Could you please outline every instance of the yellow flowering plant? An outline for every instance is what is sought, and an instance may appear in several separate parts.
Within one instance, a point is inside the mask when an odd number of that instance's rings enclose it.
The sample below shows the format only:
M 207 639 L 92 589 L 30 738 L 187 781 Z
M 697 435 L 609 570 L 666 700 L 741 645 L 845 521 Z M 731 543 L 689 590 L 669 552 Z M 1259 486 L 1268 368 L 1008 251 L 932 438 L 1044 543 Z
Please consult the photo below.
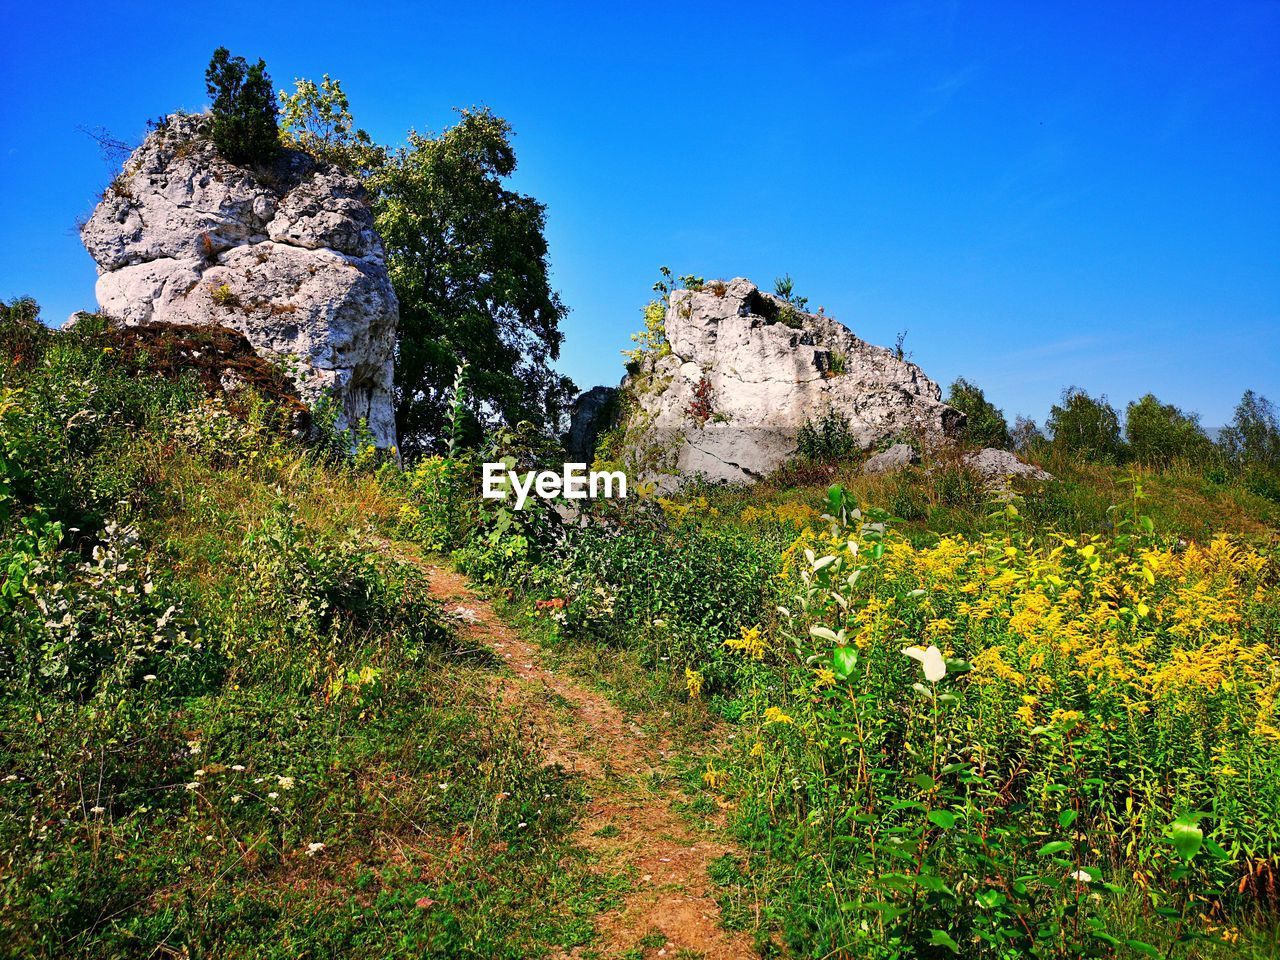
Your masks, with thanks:
M 769 745 L 743 765 L 746 819 L 789 833 L 794 863 L 813 866 L 834 909 L 824 914 L 833 945 L 862 943 L 868 956 L 892 942 L 916 950 L 956 943 L 984 944 L 971 955 L 1075 956 L 1069 950 L 1087 944 L 1119 943 L 1109 905 L 1141 874 L 1147 887 L 1148 923 L 1172 918 L 1186 929 L 1197 903 L 1215 905 L 1219 916 L 1269 896 L 1256 877 L 1270 876 L 1280 859 L 1280 598 L 1275 557 L 1220 536 L 1202 544 L 1162 539 L 1138 516 L 1118 520 L 1112 537 L 1028 536 L 1012 506 L 996 531 L 919 545 L 893 533 L 888 516 L 859 508 L 833 487 L 821 524 L 802 531 L 783 558 L 783 602 L 776 636 L 725 644 L 745 655 L 768 649 L 782 679 L 756 681 L 751 690 L 758 735 L 744 740 Z M 793 882 L 811 890 L 808 866 L 794 867 Z M 1076 947 L 1046 946 L 1045 931 Z

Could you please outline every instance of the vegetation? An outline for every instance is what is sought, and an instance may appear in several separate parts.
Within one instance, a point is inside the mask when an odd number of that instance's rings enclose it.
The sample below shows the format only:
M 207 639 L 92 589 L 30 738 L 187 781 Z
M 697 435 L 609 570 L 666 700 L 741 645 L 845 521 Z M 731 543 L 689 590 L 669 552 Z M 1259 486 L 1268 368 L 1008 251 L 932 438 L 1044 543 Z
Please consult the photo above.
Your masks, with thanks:
M 1199 544 L 1181 539 L 1196 523 L 1164 503 L 1156 515 L 1180 529 L 1164 533 L 1148 512 L 1148 483 L 1113 473 L 1113 490 L 1127 502 L 1086 517 L 1063 500 L 1075 481 L 998 508 L 980 495 L 960 514 L 944 473 L 911 482 L 930 489 L 918 522 L 901 525 L 877 509 L 858 510 L 849 491 L 781 488 L 651 499 L 599 526 L 561 530 L 545 512 L 521 516 L 471 503 L 453 545 L 457 561 L 474 577 L 530 602 L 529 617 L 546 619 L 564 642 L 626 646 L 666 685 L 707 704 L 735 727 L 729 758 L 697 770 L 697 787 L 729 806 L 748 855 L 718 869 L 728 905 L 750 901 L 737 915 L 765 941 L 776 936 L 798 955 L 902 956 L 957 952 L 965 956 L 1175 956 L 1266 954 L 1280 806 L 1273 775 L 1280 757 L 1275 678 L 1276 564 L 1273 543 L 1232 541 L 1221 530 L 1269 530 L 1224 512 Z M 435 480 L 449 465 L 435 462 L 414 469 L 414 524 L 444 496 Z M 1153 473 L 1149 484 L 1165 498 L 1195 492 L 1195 484 Z M 889 478 L 865 478 L 867 492 L 884 499 Z M 1277 519 L 1266 503 L 1241 494 L 1260 518 Z
M 263 59 L 250 66 L 243 57 L 232 57 L 225 46 L 215 50 L 206 72 L 206 86 L 211 102 L 210 136 L 222 155 L 230 162 L 242 165 L 264 164 L 274 159 L 278 151 L 277 108 L 270 78 Z
M 1280 420 L 1271 401 L 1247 389 L 1236 409 L 1233 423 L 1223 431 L 1222 442 L 1229 455 L 1244 468 L 1280 471 Z
M 1275 935 L 1273 873 L 1280 865 L 1279 718 L 1275 672 L 1280 501 L 1251 480 L 1239 457 L 1213 447 L 1190 416 L 1147 397 L 1127 410 L 1128 445 L 1108 404 L 1073 389 L 1051 416 L 1053 444 L 1027 423 L 1018 432 L 1058 479 L 1018 487 L 1012 500 L 993 500 L 963 465 L 948 458 L 888 476 L 861 476 L 847 425 L 834 413 L 804 427 L 800 462 L 752 490 L 693 488 L 677 499 L 649 495 L 626 509 L 592 504 L 596 522 L 565 528 L 545 506 L 514 513 L 446 480 L 470 471 L 466 457 L 425 459 L 406 475 L 405 529 L 451 554 L 469 576 L 518 601 L 564 645 L 628 649 L 665 693 L 703 704 L 726 724 L 724 756 L 691 760 L 688 785 L 727 809 L 745 852 L 715 864 L 726 922 L 752 929 L 761 947 L 806 956 L 1268 956 Z M 482 455 L 533 465 L 538 451 L 509 435 Z M 1256 398 L 1240 418 L 1254 450 L 1266 447 L 1266 414 Z M 998 412 L 972 402 L 978 422 L 1006 426 Z M 962 381 L 951 393 L 988 405 L 979 389 Z
M 776 278 L 774 291 L 776 295 L 799 310 L 807 310 L 808 298 L 796 295 L 794 291 L 794 284 L 791 275 L 787 274 L 782 277 Z
M 1060 403 L 1052 407 L 1046 424 L 1054 449 L 1064 454 L 1093 462 L 1117 464 L 1124 460 L 1124 449 L 1119 416 L 1104 397 L 1094 398 L 1078 387 L 1070 387 L 1063 391 Z
M 492 427 L 528 421 L 550 430 L 558 429 L 574 390 L 572 382 L 551 369 L 563 338 L 558 326 L 568 311 L 550 284 L 543 203 L 504 186 L 517 167 L 510 124 L 486 109 L 460 111 L 459 123 L 435 137 L 410 131 L 406 145 L 394 150 L 374 144 L 356 125 L 340 82 L 325 76 L 320 83 L 299 79 L 292 94 L 280 91 L 284 135 L 297 147 L 362 176 L 373 201 L 376 226 L 387 248 L 388 267 L 400 306 L 395 378 L 397 431 L 406 455 L 440 451 L 450 384 L 457 366 L 465 362 L 471 371 L 470 408 L 474 421 Z
M 374 145 L 366 131 L 357 128 L 350 112 L 349 101 L 339 82 L 325 74 L 319 84 L 307 79 L 295 80 L 295 91 L 291 94 L 281 90 L 278 94 L 281 134 L 289 144 L 317 158 L 355 172 L 366 172 L 378 166 L 383 158 L 383 151 Z
M 1200 462 L 1207 460 L 1211 454 L 1211 442 L 1200 426 L 1198 415 L 1186 413 L 1173 405 L 1160 403 L 1153 394 L 1146 394 L 1140 400 L 1130 403 L 1126 409 L 1125 430 L 1128 456 L 1134 461 L 1147 465 L 1167 465 L 1180 457 Z
M 966 415 L 966 421 L 961 433 L 962 441 L 974 447 L 990 447 L 1000 449 L 1009 449 L 1012 442 L 1007 422 L 1002 412 L 989 401 L 980 387 L 962 377 L 956 379 L 950 386 L 946 401 L 950 405 Z
M 278 381 L 275 401 L 247 390 L 227 397 L 199 368 L 246 370 L 236 334 L 207 327 L 149 339 L 85 316 L 65 334 L 40 326 L 31 301 L 15 301 L 0 311 L 0 754 L 0 955 L 97 958 L 165 955 L 524 957 L 585 942 L 613 880 L 593 873 L 566 835 L 578 808 L 577 788 L 531 749 L 519 720 L 494 711 L 494 666 L 464 643 L 406 544 L 389 550 L 399 508 L 368 449 L 352 460 L 331 458 L 351 440 L 305 447 L 290 437 L 296 414 Z
M 608 663 L 621 701 L 662 705 L 673 726 L 714 732 L 680 747 L 691 812 L 725 810 L 739 848 L 712 865 L 725 923 L 750 931 L 763 951 L 808 956 L 1266 956 L 1276 934 L 1272 878 L 1280 863 L 1276 660 L 1279 502 L 1265 487 L 1266 401 L 1241 405 L 1238 453 L 1117 468 L 1042 447 L 1054 480 L 995 503 L 962 465 L 943 459 L 895 475 L 861 476 L 846 424 L 833 414 L 807 427 L 809 461 L 751 489 L 703 489 L 588 505 L 588 523 L 568 526 L 540 499 L 521 510 L 476 496 L 479 462 L 529 469 L 561 456 L 534 425 L 491 430 L 474 446 L 470 366 L 455 368 L 442 401 L 444 452 L 400 468 L 325 432 L 331 416 L 312 410 L 314 441 L 298 444 L 296 400 L 269 365 L 254 368 L 230 330 L 123 331 L 89 316 L 63 334 L 42 328 L 32 301 L 13 301 L 0 313 L 0 664 L 3 951 L 30 956 L 137 956 L 164 950 L 262 956 L 525 956 L 592 945 L 596 918 L 620 889 L 570 838 L 582 790 L 542 757 L 495 688 L 493 663 L 459 638 L 457 619 L 433 597 L 413 547 L 443 551 L 474 581 L 507 600 L 506 613 L 576 664 Z M 226 396 L 215 372 L 229 365 L 254 389 Z M 1157 423 L 1182 423 L 1154 401 Z

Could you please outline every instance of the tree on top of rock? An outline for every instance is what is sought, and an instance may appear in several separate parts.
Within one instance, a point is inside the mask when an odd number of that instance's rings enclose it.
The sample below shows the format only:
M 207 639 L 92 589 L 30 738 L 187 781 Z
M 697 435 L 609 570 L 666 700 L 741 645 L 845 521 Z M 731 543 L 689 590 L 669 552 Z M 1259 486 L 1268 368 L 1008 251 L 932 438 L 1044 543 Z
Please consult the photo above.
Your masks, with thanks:
M 219 47 L 214 53 L 206 72 L 206 87 L 212 102 L 210 136 L 224 158 L 237 165 L 261 164 L 273 160 L 279 149 L 276 99 L 263 59 L 250 66 L 243 57 L 232 57 L 226 47 Z

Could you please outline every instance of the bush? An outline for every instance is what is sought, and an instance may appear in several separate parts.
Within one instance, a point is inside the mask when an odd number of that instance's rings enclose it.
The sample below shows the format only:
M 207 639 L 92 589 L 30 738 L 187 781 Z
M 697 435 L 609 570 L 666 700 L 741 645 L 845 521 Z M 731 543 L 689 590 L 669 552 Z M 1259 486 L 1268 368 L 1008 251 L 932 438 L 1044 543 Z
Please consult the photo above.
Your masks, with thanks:
M 1070 387 L 1063 391 L 1060 404 L 1052 406 L 1047 423 L 1053 449 L 1089 462 L 1116 464 L 1123 461 L 1125 454 L 1118 414 L 1104 397 L 1094 398 L 1078 387 Z
M 226 47 L 219 47 L 214 53 L 206 72 L 206 88 L 212 101 L 210 136 L 224 158 L 237 165 L 252 165 L 265 164 L 275 159 L 279 149 L 276 97 L 263 59 L 250 66 L 243 57 L 231 57 Z
M 1163 404 L 1152 394 L 1148 393 L 1138 401 L 1130 403 L 1126 409 L 1125 432 L 1129 454 L 1134 461 L 1149 466 L 1167 466 L 1176 459 L 1184 459 L 1197 464 L 1207 463 L 1213 454 L 1213 445 L 1200 426 L 1198 414 L 1184 412 L 1172 404 Z
M 1041 547 L 1025 539 L 1016 508 L 1003 511 L 1004 532 L 914 545 L 889 530 L 884 513 L 853 511 L 834 488 L 828 513 L 848 520 L 804 531 L 786 552 L 780 627 L 737 655 L 749 673 L 736 762 L 706 781 L 714 791 L 729 783 L 742 834 L 756 853 L 742 886 L 773 885 L 763 902 L 793 951 L 802 955 L 1054 957 L 1104 956 L 1126 940 L 1135 953 L 1172 955 L 1178 938 L 1212 902 L 1221 929 L 1253 910 L 1267 911 L 1273 893 L 1256 875 L 1270 872 L 1280 852 L 1280 783 L 1268 775 L 1280 761 L 1273 665 L 1277 617 L 1275 570 L 1268 556 L 1218 538 L 1201 547 L 1154 536 L 1143 518 L 1119 517 L 1116 538 L 1047 538 Z
M 946 402 L 967 416 L 959 437 L 961 441 L 974 447 L 1009 449 L 1012 443 L 1007 422 L 1002 412 L 986 399 L 983 390 L 962 377 L 956 379 L 950 386 Z
M 801 458 L 820 463 L 833 463 L 849 459 L 862 449 L 851 432 L 848 420 L 841 414 L 833 410 L 829 410 L 816 421 L 806 419 L 797 436 L 797 453 Z

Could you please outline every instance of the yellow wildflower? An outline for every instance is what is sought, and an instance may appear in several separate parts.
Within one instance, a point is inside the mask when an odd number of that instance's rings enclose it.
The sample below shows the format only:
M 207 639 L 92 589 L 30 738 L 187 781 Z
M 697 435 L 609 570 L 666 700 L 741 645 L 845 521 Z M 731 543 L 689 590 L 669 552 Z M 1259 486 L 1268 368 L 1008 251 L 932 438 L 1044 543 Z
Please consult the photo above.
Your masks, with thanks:
M 766 723 L 787 724 L 794 724 L 793 718 L 781 710 L 779 707 L 767 707 L 764 713 L 764 718 Z
M 695 700 L 700 697 L 704 686 L 704 677 L 702 672 L 686 667 L 685 672 L 686 687 L 688 695 L 691 700 Z
M 745 627 L 741 628 L 740 636 L 736 638 L 730 638 L 724 642 L 724 646 L 742 652 L 756 660 L 763 660 L 767 650 L 767 646 L 761 635 L 761 629 L 758 625 L 749 628 Z
M 713 765 L 712 761 L 708 760 L 702 779 L 709 789 L 715 790 L 727 783 L 729 776 L 727 771 L 717 770 Z

